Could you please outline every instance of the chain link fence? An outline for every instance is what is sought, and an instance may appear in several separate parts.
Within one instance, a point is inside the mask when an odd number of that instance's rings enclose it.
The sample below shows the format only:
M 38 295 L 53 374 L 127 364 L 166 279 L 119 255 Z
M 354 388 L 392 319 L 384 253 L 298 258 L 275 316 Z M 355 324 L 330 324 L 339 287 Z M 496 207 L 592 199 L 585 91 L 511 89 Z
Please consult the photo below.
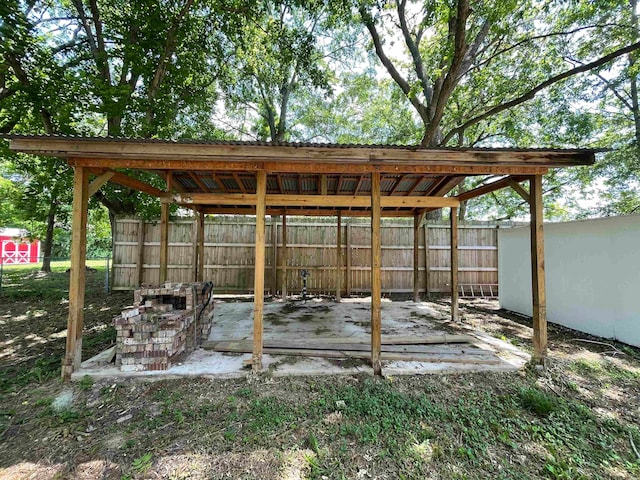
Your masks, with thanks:
M 47 273 L 41 271 L 45 257 L 16 258 L 15 256 L 0 256 L 0 294 L 10 289 L 17 289 L 21 288 L 24 277 L 41 275 L 46 277 Z M 99 277 L 103 276 L 103 285 L 105 293 L 110 293 L 111 285 L 111 256 L 105 257 L 95 257 L 87 258 L 85 267 L 93 282 L 98 281 Z M 71 267 L 71 261 L 69 257 L 51 257 L 50 261 L 51 275 L 57 275 L 64 274 L 69 272 Z

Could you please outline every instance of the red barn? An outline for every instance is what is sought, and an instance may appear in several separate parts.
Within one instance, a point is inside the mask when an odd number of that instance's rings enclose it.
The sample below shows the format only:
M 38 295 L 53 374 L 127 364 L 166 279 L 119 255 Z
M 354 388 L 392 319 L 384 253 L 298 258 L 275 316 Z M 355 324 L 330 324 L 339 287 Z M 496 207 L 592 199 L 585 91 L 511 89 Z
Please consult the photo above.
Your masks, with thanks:
M 4 264 L 22 264 L 37 263 L 40 255 L 40 243 L 38 240 L 30 241 L 26 236 L 26 231 L 16 228 L 0 228 L 0 261 Z

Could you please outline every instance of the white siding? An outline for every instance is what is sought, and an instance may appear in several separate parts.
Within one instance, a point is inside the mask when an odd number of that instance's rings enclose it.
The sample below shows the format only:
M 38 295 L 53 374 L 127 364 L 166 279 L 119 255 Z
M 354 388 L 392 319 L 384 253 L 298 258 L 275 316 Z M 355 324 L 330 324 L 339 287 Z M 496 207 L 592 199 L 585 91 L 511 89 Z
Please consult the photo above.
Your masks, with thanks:
M 547 306 L 548 321 L 566 326 L 583 332 L 607 338 L 613 338 L 628 344 L 640 346 L 640 216 L 627 216 L 572 222 L 545 224 L 545 251 Z M 500 229 L 498 234 L 499 254 L 498 264 L 500 304 L 503 308 L 530 316 L 532 312 L 530 256 L 530 232 L 528 227 L 509 229 Z

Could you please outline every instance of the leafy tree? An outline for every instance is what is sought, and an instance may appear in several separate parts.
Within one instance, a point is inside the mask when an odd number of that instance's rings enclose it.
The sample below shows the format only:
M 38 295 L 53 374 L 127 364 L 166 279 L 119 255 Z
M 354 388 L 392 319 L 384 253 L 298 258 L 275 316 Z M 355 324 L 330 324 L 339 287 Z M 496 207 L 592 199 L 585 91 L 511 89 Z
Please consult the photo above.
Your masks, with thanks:
M 222 78 L 227 107 L 232 111 L 237 111 L 252 124 L 257 138 L 267 138 L 277 143 L 289 138 L 289 109 L 295 95 L 307 95 L 320 98 L 329 92 L 332 73 L 326 61 L 331 56 L 341 34 L 348 33 L 345 21 L 350 13 L 343 2 L 332 0 L 317 0 L 309 2 L 297 0 L 276 0 L 264 3 L 264 9 L 259 16 L 246 22 L 241 34 L 233 38 L 234 45 L 229 57 L 229 75 Z M 247 134 L 248 129 L 243 126 L 238 133 Z M 334 32 L 339 34 L 329 39 Z

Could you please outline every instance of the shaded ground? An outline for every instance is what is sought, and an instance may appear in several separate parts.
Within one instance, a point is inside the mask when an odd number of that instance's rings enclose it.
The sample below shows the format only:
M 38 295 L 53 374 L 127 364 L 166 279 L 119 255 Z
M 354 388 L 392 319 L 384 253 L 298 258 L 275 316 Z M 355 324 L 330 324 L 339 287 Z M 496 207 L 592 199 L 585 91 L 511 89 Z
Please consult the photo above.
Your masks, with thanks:
M 458 375 L 434 375 L 377 379 L 370 376 L 272 377 L 268 373 L 236 380 L 108 381 L 93 382 L 88 378 L 67 387 L 57 380 L 63 339 L 55 336 L 65 329 L 66 306 L 58 293 L 45 299 L 43 290 L 35 290 L 36 297 L 26 300 L 3 297 L 0 311 L 2 343 L 0 350 L 3 380 L 0 396 L 0 478 L 237 478 L 282 479 L 309 478 L 434 478 L 640 478 L 640 461 L 633 446 L 640 447 L 640 363 L 638 351 L 618 344 L 610 346 L 574 341 L 575 338 L 606 342 L 562 329 L 549 328 L 552 367 L 544 374 L 529 370 L 513 373 L 482 373 Z M 498 311 L 495 302 L 463 302 L 462 325 L 472 325 L 529 350 L 531 333 L 527 320 Z M 121 306 L 130 300 L 130 294 L 105 298 L 97 280 L 88 298 L 87 327 L 105 342 L 104 326 Z M 45 353 L 56 362 L 51 378 L 33 373 L 37 356 Z M 433 305 L 444 315 L 448 309 L 445 298 Z M 56 275 L 47 292 L 65 279 Z M 443 326 L 454 332 L 462 327 L 443 322 Z
M 33 266 L 18 266 L 4 267 L 0 297 L 0 392 L 37 381 L 41 381 L 58 376 L 60 372 L 61 359 L 64 353 L 68 311 L 68 292 L 69 274 L 65 272 L 69 264 L 62 262 L 54 262 L 51 273 L 45 274 Z M 83 359 L 89 358 L 108 347 L 115 340 L 115 331 L 110 325 L 110 320 L 126 305 L 131 303 L 132 299 L 130 292 L 116 292 L 107 296 L 104 291 L 104 262 L 100 261 L 91 266 L 92 270 L 86 272 L 87 281 L 85 319 L 85 331 L 83 343 Z

